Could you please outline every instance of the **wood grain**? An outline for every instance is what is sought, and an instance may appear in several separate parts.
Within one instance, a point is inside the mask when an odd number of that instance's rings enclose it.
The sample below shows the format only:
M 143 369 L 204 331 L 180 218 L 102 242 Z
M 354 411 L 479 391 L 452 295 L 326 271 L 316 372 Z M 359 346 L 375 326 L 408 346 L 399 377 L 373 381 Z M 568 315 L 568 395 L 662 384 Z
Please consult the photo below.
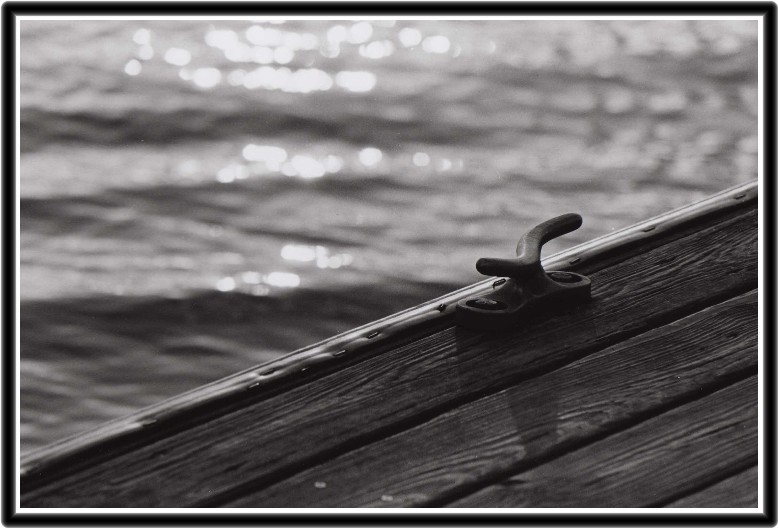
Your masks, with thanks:
M 220 504 L 249 490 L 258 489 L 347 451 L 418 424 L 477 397 L 538 374 L 757 286 L 756 212 L 752 210 L 737 217 L 714 224 L 690 237 L 680 239 L 620 262 L 591 275 L 593 300 L 590 304 L 552 317 L 528 319 L 523 327 L 507 334 L 482 335 L 453 327 L 356 364 L 302 386 L 62 478 L 29 492 L 22 488 L 23 507 L 114 506 L 158 507 Z
M 757 377 L 753 376 L 704 398 L 677 408 L 615 435 L 491 486 L 449 505 L 453 507 L 481 508 L 486 507 L 532 507 L 553 508 L 576 507 L 617 508 L 650 507 L 684 491 L 697 489 L 701 484 L 715 482 L 735 468 L 752 466 L 757 461 Z
M 758 508 L 758 467 L 755 466 L 745 471 L 716 483 L 702 490 L 670 503 L 664 506 L 670 508 Z
M 618 344 L 555 371 L 452 410 L 420 426 L 346 454 L 298 474 L 282 482 L 227 504 L 232 507 L 393 507 L 422 506 L 443 501 L 447 496 L 462 495 L 486 479 L 494 480 L 560 454 L 598 436 L 623 428 L 728 382 L 730 378 L 744 372 L 755 371 L 757 364 L 757 294 L 752 292 Z

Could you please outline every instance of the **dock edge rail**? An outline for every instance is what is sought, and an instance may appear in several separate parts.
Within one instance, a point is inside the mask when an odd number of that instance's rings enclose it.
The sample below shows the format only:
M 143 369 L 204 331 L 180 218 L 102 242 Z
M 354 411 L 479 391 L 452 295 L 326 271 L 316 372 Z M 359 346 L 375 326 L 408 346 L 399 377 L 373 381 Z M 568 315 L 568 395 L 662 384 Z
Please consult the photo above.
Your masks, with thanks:
M 452 317 L 457 302 L 461 299 L 488 291 L 496 279 L 490 278 L 295 351 L 274 360 L 258 365 L 144 408 L 126 416 L 108 422 L 90 431 L 71 436 L 20 456 L 19 474 L 21 479 L 40 472 L 109 441 L 115 441 L 143 430 L 151 430 L 215 401 L 260 390 L 269 384 L 304 372 L 313 366 L 332 363 L 376 347 L 401 333 L 414 332 Z M 758 181 L 754 180 L 728 189 L 701 200 L 605 235 L 542 259 L 543 266 L 548 271 L 565 269 L 595 259 L 622 247 L 656 238 L 684 225 L 714 213 L 722 213 L 758 199 Z

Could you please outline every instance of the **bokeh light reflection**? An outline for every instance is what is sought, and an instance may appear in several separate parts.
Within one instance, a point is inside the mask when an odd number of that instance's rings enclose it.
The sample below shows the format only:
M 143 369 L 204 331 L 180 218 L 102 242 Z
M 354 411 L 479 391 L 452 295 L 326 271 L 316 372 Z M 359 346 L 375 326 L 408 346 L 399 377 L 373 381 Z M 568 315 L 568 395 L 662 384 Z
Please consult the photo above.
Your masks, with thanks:
M 380 149 L 371 147 L 367 147 L 359 151 L 358 156 L 360 163 L 367 167 L 373 167 L 377 165 L 381 162 L 383 155 Z
M 206 33 L 205 42 L 210 46 L 224 50 L 235 46 L 240 41 L 237 33 L 231 30 L 211 30 Z
M 150 45 L 142 45 L 137 49 L 136 56 L 141 60 L 151 60 L 154 56 L 154 48 Z
M 353 261 L 352 255 L 345 253 L 331 254 L 330 250 L 323 246 L 317 245 L 286 244 L 281 251 L 281 257 L 285 260 L 292 262 L 307 263 L 311 263 L 320 269 L 336 269 L 350 265 Z
M 137 59 L 132 59 L 126 63 L 124 70 L 126 74 L 132 76 L 136 76 L 140 74 L 142 69 L 141 63 Z
M 151 34 L 149 30 L 145 28 L 141 28 L 135 31 L 133 36 L 133 40 L 136 44 L 143 45 L 149 44 L 151 39 Z
M 190 52 L 184 49 L 180 48 L 170 48 L 165 52 L 164 59 L 167 63 L 178 66 L 184 66 L 190 63 L 192 57 Z
M 436 36 L 431 36 L 424 39 L 422 43 L 422 48 L 425 52 L 442 54 L 448 52 L 451 46 L 449 39 L 444 36 L 438 35 Z
M 284 288 L 293 288 L 299 286 L 301 282 L 300 276 L 294 273 L 274 271 L 270 273 L 264 278 L 264 282 L 269 285 Z
M 372 90 L 375 86 L 377 81 L 376 77 L 373 73 L 366 71 L 342 71 L 337 73 L 335 80 L 335 83 L 339 86 L 353 92 L 367 92 Z
M 348 30 L 346 36 L 346 41 L 352 44 L 360 44 L 369 40 L 373 34 L 373 26 L 368 22 L 362 21 L 351 26 Z
M 409 48 L 418 45 L 422 40 L 422 35 L 420 31 L 414 28 L 407 27 L 402 29 L 398 32 L 398 37 L 402 45 Z
M 221 81 L 222 74 L 220 70 L 210 67 L 199 68 L 193 72 L 192 79 L 195 85 L 202 88 L 209 89 L 218 85 Z

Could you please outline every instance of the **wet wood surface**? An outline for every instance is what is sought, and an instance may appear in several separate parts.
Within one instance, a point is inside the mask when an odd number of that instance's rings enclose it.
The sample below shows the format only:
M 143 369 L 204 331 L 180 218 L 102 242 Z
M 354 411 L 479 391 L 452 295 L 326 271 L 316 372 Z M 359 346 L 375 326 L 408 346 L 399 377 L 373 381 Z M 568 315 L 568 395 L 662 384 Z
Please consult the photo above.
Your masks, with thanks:
M 605 349 L 557 370 L 457 408 L 415 428 L 338 457 L 230 504 L 239 508 L 259 505 L 286 507 L 305 501 L 314 507 L 379 506 L 428 506 L 461 496 L 483 484 L 588 443 L 608 433 L 628 428 L 641 420 L 755 373 L 757 365 L 756 345 L 757 299 L 754 291 Z
M 756 465 L 747 470 L 719 482 L 706 488 L 666 505 L 669 508 L 756 508 L 758 504 L 757 490 L 758 482 L 758 469 Z
M 659 506 L 680 495 L 695 491 L 702 484 L 716 482 L 736 470 L 753 466 L 757 460 L 757 379 L 755 375 L 706 397 L 676 408 L 631 428 L 481 490 L 450 505 L 454 507 L 535 507 L 561 508 L 570 507 L 622 508 Z
M 663 506 L 662 501 L 677 501 L 755 464 L 750 448 L 755 449 L 755 390 L 750 389 L 756 368 L 755 329 L 757 270 L 756 210 L 751 208 L 652 249 L 637 251 L 591 274 L 593 299 L 589 304 L 551 317 L 531 319 L 518 331 L 488 336 L 456 328 L 445 329 L 167 437 L 32 488 L 22 487 L 22 506 L 34 507 L 285 506 L 465 505 L 486 499 L 520 506 L 642 503 Z M 575 486 L 591 485 L 583 470 L 596 461 L 617 471 L 602 445 L 619 452 L 624 465 L 640 469 L 620 494 L 618 479 L 601 478 L 603 486 L 589 493 Z M 689 468 L 674 489 L 662 473 L 652 473 L 651 458 L 684 462 L 688 453 Z M 541 496 L 554 490 L 554 477 L 566 473 L 565 463 L 577 473 L 555 499 Z M 709 465 L 694 463 L 697 450 L 713 457 L 713 443 L 730 456 Z M 669 488 L 638 500 L 639 489 L 650 490 L 645 478 Z M 499 491 L 516 490 L 515 477 L 527 477 L 527 495 Z M 679 451 L 659 448 L 669 438 Z M 630 449 L 645 458 L 628 459 Z M 739 447 L 734 454 L 722 443 Z

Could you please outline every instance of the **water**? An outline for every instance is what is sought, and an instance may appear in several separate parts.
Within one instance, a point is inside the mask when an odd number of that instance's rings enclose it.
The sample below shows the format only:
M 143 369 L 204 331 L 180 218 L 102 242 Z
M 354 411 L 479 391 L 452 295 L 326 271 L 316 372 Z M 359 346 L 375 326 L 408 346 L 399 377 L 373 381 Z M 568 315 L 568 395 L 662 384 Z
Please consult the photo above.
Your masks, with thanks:
M 521 232 L 542 220 L 571 210 L 585 216 L 582 229 L 548 245 L 546 255 L 757 177 L 757 29 L 755 21 L 239 21 L 25 21 L 21 22 L 21 440 L 25 452 L 152 403 L 479 280 L 473 264 L 481 256 L 509 256 Z

